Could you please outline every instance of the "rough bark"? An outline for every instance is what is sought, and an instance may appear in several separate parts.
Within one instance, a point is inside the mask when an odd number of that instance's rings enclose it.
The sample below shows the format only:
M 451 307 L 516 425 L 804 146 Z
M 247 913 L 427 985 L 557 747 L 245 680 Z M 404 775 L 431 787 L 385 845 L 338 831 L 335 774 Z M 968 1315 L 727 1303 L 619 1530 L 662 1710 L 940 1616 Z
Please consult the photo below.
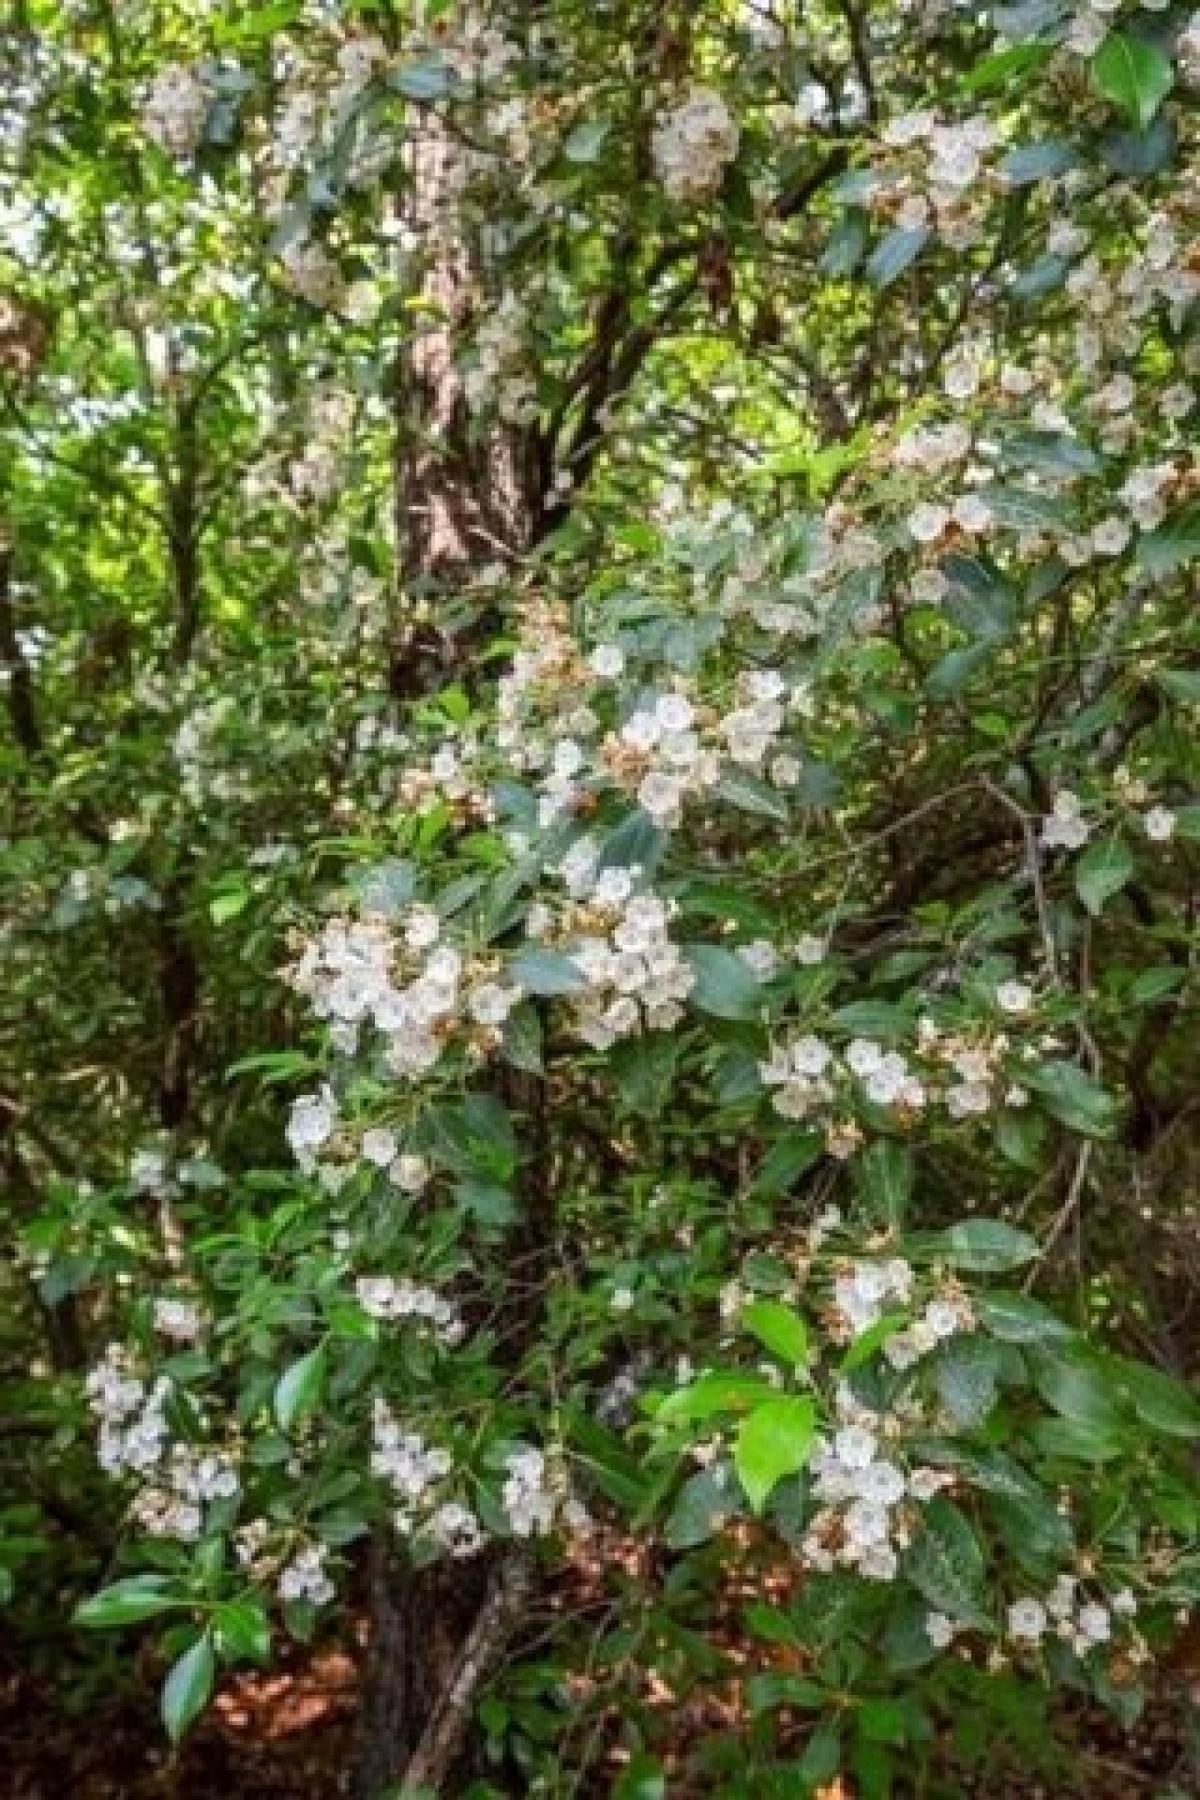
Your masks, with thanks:
M 449 680 L 470 677 L 466 662 L 499 621 L 457 606 L 457 593 L 489 564 L 509 564 L 537 537 L 542 500 L 534 434 L 501 424 L 481 429 L 468 410 L 455 354 L 464 326 L 481 300 L 481 270 L 460 224 L 457 200 L 466 172 L 465 151 L 444 122 L 431 113 L 413 149 L 406 200 L 407 219 L 423 259 L 421 320 L 429 321 L 396 362 L 395 497 L 400 604 L 390 683 L 397 700 L 414 699 Z M 369 1640 L 352 1790 L 356 1800 L 379 1800 L 394 1793 L 440 1792 L 460 1760 L 479 1683 L 491 1672 L 520 1620 L 531 1582 L 525 1560 L 509 1552 L 491 1552 L 471 1561 L 413 1569 L 387 1529 L 378 1530 L 369 1548 Z
M 479 621 L 464 631 L 452 604 L 456 589 L 489 564 L 506 564 L 525 550 L 537 534 L 542 500 L 534 432 L 497 424 L 483 429 L 471 419 L 455 354 L 463 329 L 483 299 L 479 263 L 461 226 L 457 200 L 467 173 L 466 152 L 445 123 L 432 114 L 412 151 L 406 211 L 408 225 L 423 258 L 421 330 L 397 359 L 395 375 L 396 428 L 395 475 L 397 560 L 401 595 L 400 622 L 393 648 L 392 689 L 398 699 L 415 698 L 458 673 L 456 665 L 491 621 Z

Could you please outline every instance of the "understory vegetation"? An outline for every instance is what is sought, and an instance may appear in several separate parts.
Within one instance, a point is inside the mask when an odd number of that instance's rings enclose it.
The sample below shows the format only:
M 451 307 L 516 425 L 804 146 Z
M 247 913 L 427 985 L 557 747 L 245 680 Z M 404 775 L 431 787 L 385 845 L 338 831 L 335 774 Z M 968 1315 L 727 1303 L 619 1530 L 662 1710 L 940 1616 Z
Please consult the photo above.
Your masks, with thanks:
M 505 0 L 9 0 L 0 37 L 0 1179 L 0 1586 L 6 1653 L 84 1712 L 139 1694 L 149 1733 L 183 1741 L 230 1678 L 333 1642 L 357 1657 L 357 1741 L 344 1786 L 359 1798 L 957 1796 L 1056 1768 L 1068 1716 L 1136 1723 L 1196 1667 L 1188 1620 L 1200 1587 L 1197 966 L 1200 945 L 1199 13 L 1168 0 Z M 1155 1793 L 1192 1791 L 1185 1743 Z

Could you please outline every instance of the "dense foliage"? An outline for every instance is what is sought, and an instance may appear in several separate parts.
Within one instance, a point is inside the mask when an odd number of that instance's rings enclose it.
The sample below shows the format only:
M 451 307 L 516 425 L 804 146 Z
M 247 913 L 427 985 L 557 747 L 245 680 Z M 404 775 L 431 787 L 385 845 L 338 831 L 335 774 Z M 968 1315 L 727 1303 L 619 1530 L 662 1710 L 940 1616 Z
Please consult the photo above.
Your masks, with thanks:
M 374 1610 L 373 1688 L 404 1692 L 383 1766 L 412 1792 L 795 1795 L 842 1776 L 861 1796 L 954 1791 L 972 1757 L 1045 1754 L 1045 1686 L 1088 1693 L 1131 1721 L 1200 1584 L 1194 1329 L 1196 951 L 1200 870 L 1197 160 L 1200 15 L 1173 4 L 591 0 L 238 4 L 22 0 L 1 42 L 15 101 L 0 136 L 0 656 L 5 678 L 0 1164 L 12 1252 L 4 1272 L 2 1591 L 28 1654 L 143 1621 L 162 1655 L 165 1727 L 178 1739 L 205 1708 L 221 1670 Z

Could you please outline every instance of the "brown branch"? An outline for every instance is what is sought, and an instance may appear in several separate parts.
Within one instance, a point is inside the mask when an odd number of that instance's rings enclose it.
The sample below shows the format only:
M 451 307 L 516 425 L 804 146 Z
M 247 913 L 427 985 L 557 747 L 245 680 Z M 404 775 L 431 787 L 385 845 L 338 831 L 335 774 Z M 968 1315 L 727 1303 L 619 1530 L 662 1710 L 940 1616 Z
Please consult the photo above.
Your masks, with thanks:
M 402 1798 L 440 1792 L 459 1757 L 469 1728 L 475 1699 L 483 1682 L 494 1668 L 524 1614 L 533 1586 L 532 1566 L 524 1551 L 512 1551 L 497 1565 L 481 1609 L 462 1646 L 455 1665 L 407 1767 L 400 1791 Z

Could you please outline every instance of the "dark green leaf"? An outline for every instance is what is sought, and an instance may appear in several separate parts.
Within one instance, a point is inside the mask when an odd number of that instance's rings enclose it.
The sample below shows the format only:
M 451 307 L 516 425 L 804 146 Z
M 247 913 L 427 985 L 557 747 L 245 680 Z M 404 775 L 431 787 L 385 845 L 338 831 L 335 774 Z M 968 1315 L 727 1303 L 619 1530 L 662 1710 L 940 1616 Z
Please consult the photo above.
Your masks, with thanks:
M 161 1708 L 162 1718 L 172 1742 L 178 1743 L 207 1704 L 212 1692 L 215 1674 L 215 1656 L 211 1637 L 205 1632 L 176 1662 L 168 1673 L 162 1689 Z
M 168 1577 L 161 1575 L 140 1575 L 117 1581 L 79 1604 L 73 1615 L 75 1623 L 89 1628 L 104 1629 L 120 1627 L 162 1614 L 184 1604 L 179 1596 L 169 1591 Z
M 326 1352 L 323 1346 L 318 1346 L 296 1361 L 280 1376 L 274 1391 L 274 1413 L 280 1428 L 287 1431 L 312 1412 L 320 1400 L 326 1373 Z
M 1094 842 L 1075 864 L 1075 887 L 1089 914 L 1097 915 L 1102 912 L 1106 903 L 1128 883 L 1134 871 L 1134 858 L 1129 848 L 1121 839 Z
M 917 259 L 930 237 L 929 227 L 923 225 L 915 227 L 896 227 L 883 238 L 872 252 L 866 264 L 866 276 L 876 287 L 885 288 L 893 282 Z
M 696 975 L 690 998 L 692 1004 L 700 1010 L 720 1018 L 738 1020 L 755 1018 L 763 1004 L 762 988 L 745 960 L 734 952 L 708 943 L 683 946 L 685 958 Z

